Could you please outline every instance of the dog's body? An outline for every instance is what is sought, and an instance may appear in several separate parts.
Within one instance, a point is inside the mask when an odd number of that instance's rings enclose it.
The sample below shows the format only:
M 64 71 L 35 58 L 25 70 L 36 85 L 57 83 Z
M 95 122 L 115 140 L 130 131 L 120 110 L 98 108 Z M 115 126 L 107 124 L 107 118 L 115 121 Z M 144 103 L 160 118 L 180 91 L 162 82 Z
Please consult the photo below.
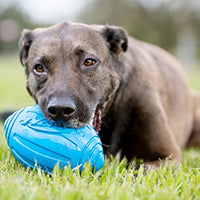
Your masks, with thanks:
M 105 153 L 110 153 L 114 155 L 119 152 L 129 160 L 135 157 L 142 158 L 146 163 L 157 164 L 159 160 L 164 160 L 169 157 L 172 160 L 179 162 L 181 155 L 181 149 L 189 145 L 200 145 L 200 97 L 192 91 L 178 62 L 169 54 L 163 50 L 153 45 L 142 42 L 127 36 L 126 31 L 120 27 L 110 26 L 100 26 L 68 23 L 64 23 L 48 28 L 40 29 L 36 29 L 32 31 L 24 31 L 20 43 L 20 56 L 22 64 L 26 67 L 27 83 L 27 88 L 29 92 L 40 106 L 46 118 L 56 124 L 68 127 L 78 127 L 83 126 L 93 120 L 94 128 L 98 131 L 102 141 L 107 147 L 105 147 Z M 101 117 L 103 122 L 100 131 Z

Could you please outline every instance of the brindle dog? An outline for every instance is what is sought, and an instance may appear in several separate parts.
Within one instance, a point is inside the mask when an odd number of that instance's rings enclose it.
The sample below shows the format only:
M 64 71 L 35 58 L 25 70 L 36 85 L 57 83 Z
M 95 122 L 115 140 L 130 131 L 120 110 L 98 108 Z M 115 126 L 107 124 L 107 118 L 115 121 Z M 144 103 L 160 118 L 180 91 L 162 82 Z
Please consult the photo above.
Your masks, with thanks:
M 145 163 L 155 166 L 167 159 L 177 162 L 181 160 L 181 149 L 187 146 L 200 145 L 200 96 L 190 88 L 184 73 L 178 61 L 168 53 L 160 48 L 129 37 L 123 28 L 109 25 L 103 26 L 72 23 L 63 23 L 47 28 L 40 28 L 33 30 L 24 30 L 20 42 L 20 54 L 21 62 L 25 69 L 27 80 L 27 88 L 30 94 L 39 105 L 45 117 L 54 124 L 66 127 L 82 127 L 91 122 L 106 146 L 104 149 L 105 153 L 115 155 L 120 151 L 122 157 L 126 157 L 129 161 L 135 157 L 143 159 Z

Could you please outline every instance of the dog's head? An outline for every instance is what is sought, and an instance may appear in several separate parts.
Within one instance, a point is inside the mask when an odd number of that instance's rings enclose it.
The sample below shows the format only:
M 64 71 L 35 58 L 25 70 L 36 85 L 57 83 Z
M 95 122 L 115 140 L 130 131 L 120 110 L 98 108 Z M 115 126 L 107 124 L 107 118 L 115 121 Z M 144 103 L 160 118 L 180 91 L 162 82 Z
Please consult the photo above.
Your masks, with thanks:
M 27 78 L 27 88 L 30 94 L 39 105 L 45 117 L 52 122 L 58 125 L 68 127 L 80 127 L 85 125 L 92 121 L 94 127 L 98 132 L 101 122 L 101 110 L 104 114 L 108 108 L 113 97 L 120 84 L 120 65 L 119 58 L 123 52 L 127 51 L 127 35 L 125 30 L 119 27 L 113 26 L 104 26 L 88 25 L 72 23 L 64 23 L 48 28 L 41 28 L 33 30 L 24 30 L 20 42 L 20 57 L 22 65 L 25 66 L 25 70 Z

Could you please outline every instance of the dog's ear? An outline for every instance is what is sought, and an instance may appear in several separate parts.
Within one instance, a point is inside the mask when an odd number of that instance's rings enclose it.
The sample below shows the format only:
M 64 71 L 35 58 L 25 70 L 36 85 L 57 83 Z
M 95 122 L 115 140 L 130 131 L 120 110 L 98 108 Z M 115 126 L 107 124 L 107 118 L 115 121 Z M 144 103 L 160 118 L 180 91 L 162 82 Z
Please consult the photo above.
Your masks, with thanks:
M 30 30 L 24 29 L 22 33 L 21 37 L 19 41 L 20 55 L 19 53 L 21 63 L 24 67 L 26 62 L 26 61 L 28 57 L 30 47 L 33 40 L 33 38 L 32 31 Z
M 111 51 L 116 54 L 118 55 L 119 54 L 126 51 L 128 47 L 128 36 L 126 30 L 120 27 L 116 26 L 111 26 L 107 25 L 101 30 L 103 35 L 103 36 L 105 39 L 110 50 Z

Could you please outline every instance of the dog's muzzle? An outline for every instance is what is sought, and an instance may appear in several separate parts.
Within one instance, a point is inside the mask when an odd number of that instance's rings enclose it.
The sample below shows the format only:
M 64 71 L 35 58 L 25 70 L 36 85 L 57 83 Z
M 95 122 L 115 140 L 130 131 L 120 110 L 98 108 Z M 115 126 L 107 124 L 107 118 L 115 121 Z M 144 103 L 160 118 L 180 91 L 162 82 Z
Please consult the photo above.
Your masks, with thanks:
M 61 97 L 55 96 L 51 98 L 46 103 L 45 113 L 44 111 L 46 117 L 52 124 L 60 126 L 65 127 L 77 128 L 85 126 L 89 123 L 93 126 L 96 131 L 99 132 L 101 128 L 101 115 L 102 105 L 98 104 L 93 112 L 92 114 L 92 112 L 88 106 L 84 105 L 81 101 L 74 98 L 68 97 Z M 91 117 L 93 119 L 90 121 Z

